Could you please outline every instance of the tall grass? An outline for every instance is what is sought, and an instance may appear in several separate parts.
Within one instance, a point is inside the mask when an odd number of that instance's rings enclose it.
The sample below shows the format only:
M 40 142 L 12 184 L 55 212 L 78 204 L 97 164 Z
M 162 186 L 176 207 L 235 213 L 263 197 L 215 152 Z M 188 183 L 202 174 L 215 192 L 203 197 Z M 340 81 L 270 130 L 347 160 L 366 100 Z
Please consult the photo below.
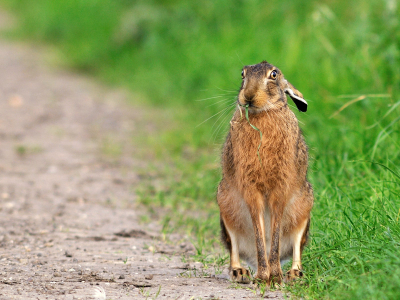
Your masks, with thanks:
M 396 299 L 400 298 L 399 221 L 400 129 L 399 125 L 400 97 L 400 8 L 395 0 L 349 1 L 272 1 L 251 0 L 247 1 L 121 0 L 74 0 L 66 1 L 44 0 L 0 0 L 2 4 L 14 11 L 20 17 L 16 35 L 55 45 L 70 66 L 95 75 L 106 82 L 130 88 L 140 96 L 135 101 L 166 109 L 158 135 L 142 137 L 153 148 L 156 156 L 165 162 L 164 167 L 155 169 L 146 187 L 140 191 L 139 199 L 150 207 L 161 206 L 167 213 L 163 215 L 164 231 L 169 232 L 182 228 L 195 237 L 199 254 L 218 252 L 218 208 L 215 201 L 215 190 L 219 180 L 218 152 L 227 128 L 229 118 L 240 82 L 240 74 L 242 65 L 257 63 L 265 59 L 279 67 L 285 75 L 304 95 L 309 103 L 309 112 L 298 115 L 309 146 L 311 158 L 309 176 L 315 190 L 316 200 L 312 215 L 311 241 L 304 253 L 305 282 L 285 287 L 292 295 L 318 299 Z

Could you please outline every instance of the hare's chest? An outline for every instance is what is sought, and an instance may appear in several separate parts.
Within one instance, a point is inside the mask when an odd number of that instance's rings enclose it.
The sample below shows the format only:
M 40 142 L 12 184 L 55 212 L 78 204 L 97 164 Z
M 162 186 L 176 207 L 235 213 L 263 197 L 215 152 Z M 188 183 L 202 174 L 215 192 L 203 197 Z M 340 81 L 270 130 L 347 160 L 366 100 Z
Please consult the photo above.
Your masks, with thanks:
M 267 190 L 273 188 L 282 181 L 285 181 L 293 171 L 293 155 L 289 148 L 293 146 L 280 135 L 263 135 L 261 140 L 260 134 L 257 135 L 243 134 L 238 134 L 236 140 L 233 136 L 232 143 L 233 157 L 236 176 L 241 182 L 257 186 L 257 190 Z

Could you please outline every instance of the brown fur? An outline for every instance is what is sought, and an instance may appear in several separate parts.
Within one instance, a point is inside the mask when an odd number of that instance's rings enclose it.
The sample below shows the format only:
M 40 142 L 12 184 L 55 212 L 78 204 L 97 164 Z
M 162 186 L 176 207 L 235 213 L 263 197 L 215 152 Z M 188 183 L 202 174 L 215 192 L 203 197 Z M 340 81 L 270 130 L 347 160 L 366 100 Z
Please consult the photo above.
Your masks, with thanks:
M 223 148 L 222 161 L 223 178 L 218 188 L 217 199 L 220 207 L 222 235 L 224 243 L 230 252 L 231 260 L 231 272 L 232 280 L 241 281 L 233 275 L 242 269 L 239 262 L 239 257 L 258 269 L 255 278 L 263 281 L 280 283 L 283 278 L 280 260 L 295 254 L 293 246 L 300 243 L 300 255 L 308 236 L 310 213 L 313 203 L 312 187 L 306 178 L 308 165 L 308 151 L 296 117 L 288 107 L 285 92 L 291 95 L 299 109 L 306 110 L 306 104 L 301 93 L 285 80 L 280 70 L 264 61 L 260 64 L 244 67 L 243 72 L 244 76 L 238 99 L 238 107 L 233 116 L 230 130 Z M 246 119 L 244 105 L 249 104 L 249 121 L 262 132 L 262 140 L 258 156 L 257 151 L 260 141 L 260 133 L 252 128 Z M 285 276 L 290 280 L 297 274 L 301 274 L 301 261 Z

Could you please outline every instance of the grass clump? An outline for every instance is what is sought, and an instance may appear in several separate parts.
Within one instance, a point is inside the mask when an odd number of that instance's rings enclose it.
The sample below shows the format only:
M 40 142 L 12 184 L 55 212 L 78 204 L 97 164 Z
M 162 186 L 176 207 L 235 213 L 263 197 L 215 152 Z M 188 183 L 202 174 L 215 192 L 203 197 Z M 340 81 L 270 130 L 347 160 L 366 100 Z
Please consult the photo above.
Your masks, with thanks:
M 45 0 L 0 0 L 2 4 L 14 11 L 20 19 L 17 35 L 52 44 L 70 66 L 94 74 L 106 82 L 127 87 L 144 96 L 137 100 L 164 111 L 162 124 L 156 134 L 144 136 L 140 140 L 151 148 L 154 159 L 163 163 L 147 173 L 147 182 L 139 194 L 140 201 L 156 211 L 161 206 L 165 212 L 162 216 L 165 232 L 183 231 L 194 236 L 199 255 L 219 254 L 219 213 L 214 194 L 220 177 L 218 153 L 226 133 L 240 83 L 240 71 L 243 65 L 257 63 L 265 59 L 280 68 L 286 76 L 307 98 L 310 110 L 305 114 L 297 114 L 310 150 L 309 180 L 314 185 L 316 200 L 312 215 L 311 240 L 304 253 L 305 281 L 285 288 L 295 297 L 325 299 L 396 299 L 400 298 L 399 226 L 400 104 L 400 7 L 396 1 L 291 1 L 204 1 L 200 2 L 179 0 L 75 0 L 67 1 Z

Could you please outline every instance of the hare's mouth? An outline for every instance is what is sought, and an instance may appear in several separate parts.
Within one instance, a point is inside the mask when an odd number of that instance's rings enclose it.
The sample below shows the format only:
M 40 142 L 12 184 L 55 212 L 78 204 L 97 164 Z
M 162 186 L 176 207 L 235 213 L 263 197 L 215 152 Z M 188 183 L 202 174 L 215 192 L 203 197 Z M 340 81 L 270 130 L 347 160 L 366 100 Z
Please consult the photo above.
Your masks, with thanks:
M 246 102 L 246 104 L 243 104 L 238 101 L 238 104 L 240 108 L 244 110 L 248 109 L 248 112 L 251 113 L 258 113 L 264 110 L 265 110 L 265 108 L 257 106 L 253 103 L 249 102 Z
M 269 109 L 271 105 L 271 101 L 267 96 L 267 95 L 262 94 L 250 95 L 250 97 L 245 97 L 244 93 L 240 94 L 237 100 L 238 105 L 244 109 L 247 107 L 249 113 L 258 113 Z

